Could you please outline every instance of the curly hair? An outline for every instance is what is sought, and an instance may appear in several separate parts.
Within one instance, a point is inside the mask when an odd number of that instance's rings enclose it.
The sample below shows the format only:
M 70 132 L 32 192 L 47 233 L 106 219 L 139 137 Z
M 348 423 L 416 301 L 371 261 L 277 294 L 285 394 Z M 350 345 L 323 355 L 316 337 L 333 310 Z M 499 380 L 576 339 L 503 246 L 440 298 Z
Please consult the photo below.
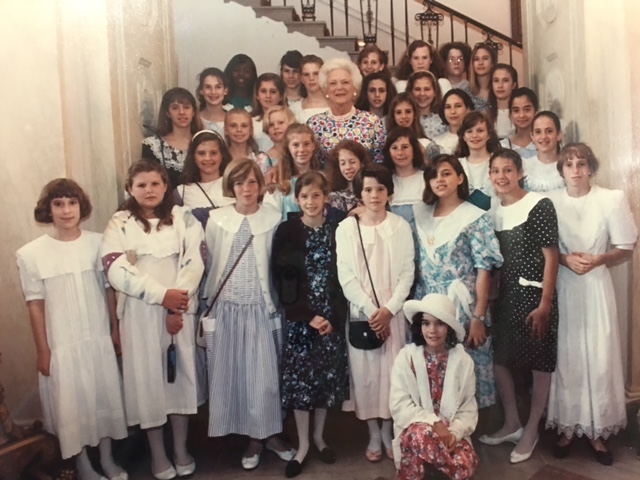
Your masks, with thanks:
M 51 203 L 54 199 L 63 198 L 68 198 L 77 199 L 80 206 L 80 221 L 86 220 L 90 215 L 92 211 L 92 205 L 88 196 L 80 186 L 75 181 L 65 178 L 58 178 L 47 183 L 43 188 L 41 192 L 34 211 L 34 217 L 37 223 L 49 224 L 53 223 L 51 208 Z

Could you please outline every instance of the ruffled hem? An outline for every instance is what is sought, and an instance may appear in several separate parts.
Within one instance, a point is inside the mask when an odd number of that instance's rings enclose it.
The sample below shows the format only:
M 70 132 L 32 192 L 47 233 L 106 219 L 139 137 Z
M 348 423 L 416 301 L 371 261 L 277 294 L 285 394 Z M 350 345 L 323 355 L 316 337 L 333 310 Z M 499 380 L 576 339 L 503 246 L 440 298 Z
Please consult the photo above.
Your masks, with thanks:
M 563 435 L 568 438 L 574 436 L 582 437 L 583 435 L 592 440 L 599 438 L 606 440 L 612 435 L 617 435 L 621 429 L 625 429 L 627 424 L 626 420 L 615 425 L 597 429 L 592 426 L 574 425 L 571 426 L 561 425 L 554 421 L 547 420 L 546 427 L 548 429 L 557 429 L 558 433 Z

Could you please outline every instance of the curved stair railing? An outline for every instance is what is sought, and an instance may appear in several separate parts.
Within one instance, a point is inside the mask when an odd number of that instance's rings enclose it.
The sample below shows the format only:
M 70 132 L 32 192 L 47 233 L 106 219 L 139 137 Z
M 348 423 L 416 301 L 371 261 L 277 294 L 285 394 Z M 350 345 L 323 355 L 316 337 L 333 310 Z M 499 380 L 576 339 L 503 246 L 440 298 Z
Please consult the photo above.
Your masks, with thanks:
M 431 43 L 437 48 L 440 43 L 457 40 L 469 43 L 470 36 L 479 37 L 498 51 L 508 48 L 509 62 L 513 63 L 513 50 L 522 52 L 522 44 L 520 0 L 512 0 L 511 14 L 512 26 L 511 35 L 501 32 L 442 3 L 434 0 L 263 0 L 263 4 L 275 6 L 291 6 L 300 9 L 303 20 L 315 21 L 319 7 L 328 12 L 329 18 L 318 18 L 327 22 L 331 35 L 358 36 L 360 46 L 377 42 L 379 29 L 390 37 L 389 51 L 390 61 L 395 64 L 410 42 L 419 38 Z M 423 11 L 416 11 L 416 2 L 422 5 Z

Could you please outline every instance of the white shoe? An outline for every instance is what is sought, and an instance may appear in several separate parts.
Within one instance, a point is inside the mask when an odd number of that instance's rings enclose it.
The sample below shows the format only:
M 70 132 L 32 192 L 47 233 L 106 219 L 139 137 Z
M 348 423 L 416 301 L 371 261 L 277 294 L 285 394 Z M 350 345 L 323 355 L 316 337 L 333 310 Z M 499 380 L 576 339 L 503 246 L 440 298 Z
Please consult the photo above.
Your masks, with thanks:
M 175 466 L 177 473 L 178 477 L 184 477 L 192 475 L 195 472 L 196 466 L 195 460 L 192 457 L 192 461 L 189 464 L 181 466 L 176 463 Z
M 259 464 L 260 457 L 260 453 L 259 453 L 249 457 L 244 457 L 243 455 L 241 462 L 242 463 L 242 467 L 246 470 L 252 470 L 256 468 Z
M 170 480 L 176 478 L 177 474 L 177 473 L 173 466 L 171 466 L 166 470 L 157 474 L 152 471 L 153 476 L 158 480 Z
M 266 449 L 274 453 L 282 460 L 288 462 L 292 460 L 295 456 L 297 452 L 297 450 L 291 447 L 290 448 L 289 450 L 281 451 L 275 450 L 274 448 L 270 447 L 268 443 L 265 446 Z
M 524 430 L 521 426 L 521 428 L 517 430 L 511 434 L 501 437 L 493 437 L 486 435 L 482 435 L 479 439 L 480 442 L 487 445 L 498 445 L 507 442 L 517 444 L 522 436 Z
M 530 451 L 526 453 L 522 453 L 522 454 L 515 452 L 515 448 L 511 453 L 510 458 L 510 463 L 514 464 L 526 461 L 527 460 L 532 456 L 533 451 L 534 451 L 539 439 L 537 436 Z
M 113 477 L 110 477 L 109 480 L 128 480 L 129 478 L 128 473 L 125 471 L 124 471 L 119 474 Z

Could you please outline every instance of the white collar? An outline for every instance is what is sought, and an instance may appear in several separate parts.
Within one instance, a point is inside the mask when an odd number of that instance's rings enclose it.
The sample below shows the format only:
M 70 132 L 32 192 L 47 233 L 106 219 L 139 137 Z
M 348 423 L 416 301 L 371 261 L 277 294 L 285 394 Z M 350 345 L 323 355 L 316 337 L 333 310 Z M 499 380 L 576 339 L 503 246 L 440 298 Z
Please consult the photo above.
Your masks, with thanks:
M 262 234 L 271 230 L 277 226 L 281 219 L 281 213 L 275 209 L 259 205 L 258 211 L 250 215 L 244 215 L 237 212 L 234 205 L 230 205 L 222 208 L 215 209 L 210 212 L 210 221 L 214 222 L 218 227 L 229 232 L 234 233 L 238 231 L 242 222 L 245 218 L 249 221 L 252 235 L 257 235 Z
M 530 212 L 540 200 L 548 197 L 536 192 L 528 192 L 524 197 L 515 203 L 507 206 L 502 206 L 500 202 L 492 202 L 492 206 L 491 210 L 494 220 L 494 227 L 496 232 L 510 230 L 526 222 Z

